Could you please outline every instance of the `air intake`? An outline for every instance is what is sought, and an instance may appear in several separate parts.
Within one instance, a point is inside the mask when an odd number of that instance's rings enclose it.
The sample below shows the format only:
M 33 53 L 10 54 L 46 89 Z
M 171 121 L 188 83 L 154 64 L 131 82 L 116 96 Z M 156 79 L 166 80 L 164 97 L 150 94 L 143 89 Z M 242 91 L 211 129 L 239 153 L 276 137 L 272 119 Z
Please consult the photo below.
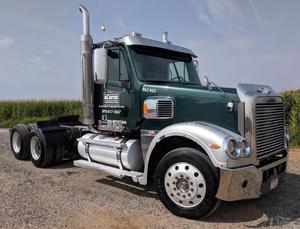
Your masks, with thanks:
M 168 119 L 173 118 L 173 100 L 171 99 L 161 99 L 157 100 L 157 118 L 162 119 Z
M 150 98 L 152 99 L 146 99 L 144 102 L 144 114 L 143 114 L 146 119 L 172 119 L 174 116 L 174 102 L 172 98 L 154 98 L 156 99 Z

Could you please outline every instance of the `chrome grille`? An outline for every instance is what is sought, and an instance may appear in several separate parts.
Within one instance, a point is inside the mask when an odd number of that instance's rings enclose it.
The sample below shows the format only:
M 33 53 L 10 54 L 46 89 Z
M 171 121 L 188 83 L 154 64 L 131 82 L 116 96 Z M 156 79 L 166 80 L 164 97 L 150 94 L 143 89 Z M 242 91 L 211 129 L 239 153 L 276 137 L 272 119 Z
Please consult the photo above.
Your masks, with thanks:
M 258 159 L 265 157 L 278 152 L 284 149 L 284 110 L 283 103 L 277 101 L 273 103 L 256 103 L 256 151 Z
M 161 119 L 164 119 L 173 118 L 173 100 L 171 99 L 159 99 L 157 102 L 156 107 L 157 105 L 157 117 Z

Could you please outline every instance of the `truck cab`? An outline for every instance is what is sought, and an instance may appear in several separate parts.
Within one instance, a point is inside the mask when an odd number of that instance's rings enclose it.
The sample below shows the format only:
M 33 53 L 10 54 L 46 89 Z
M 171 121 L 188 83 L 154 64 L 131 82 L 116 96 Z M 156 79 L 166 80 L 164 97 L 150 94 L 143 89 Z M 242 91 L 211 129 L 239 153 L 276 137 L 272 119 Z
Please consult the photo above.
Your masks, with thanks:
M 219 205 L 221 200 L 232 201 L 259 197 L 275 188 L 281 181 L 287 166 L 288 150 L 288 135 L 285 130 L 283 98 L 269 86 L 253 84 L 238 84 L 237 88 L 223 88 L 205 78 L 205 84 L 201 83 L 197 69 L 196 54 L 189 49 L 172 44 L 164 33 L 163 42 L 146 38 L 135 32 L 119 38 L 93 44 L 89 31 L 89 13 L 82 5 L 79 10 L 83 16 L 83 33 L 81 39 L 82 87 L 83 117 L 82 123 L 77 117 L 64 117 L 46 122 L 39 122 L 33 126 L 17 125 L 11 129 L 11 144 L 14 155 L 19 159 L 25 159 L 29 155 L 34 164 L 39 167 L 45 167 L 73 152 L 82 158 L 73 161 L 75 166 L 99 170 L 110 175 L 120 178 L 128 177 L 142 185 L 154 184 L 159 197 L 165 206 L 176 215 L 188 218 L 203 218 L 212 213 Z

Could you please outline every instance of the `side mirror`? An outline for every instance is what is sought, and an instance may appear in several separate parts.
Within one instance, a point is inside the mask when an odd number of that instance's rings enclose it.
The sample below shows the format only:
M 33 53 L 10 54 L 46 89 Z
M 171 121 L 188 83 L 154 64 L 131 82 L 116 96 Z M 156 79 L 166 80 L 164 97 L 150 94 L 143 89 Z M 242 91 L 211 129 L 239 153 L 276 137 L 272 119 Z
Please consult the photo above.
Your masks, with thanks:
M 101 48 L 99 49 L 95 49 L 93 54 L 93 59 L 94 71 L 95 79 L 102 84 L 105 84 L 107 80 L 107 51 L 105 48 Z
M 209 89 L 210 92 L 212 89 L 212 85 L 211 80 L 210 82 L 207 76 L 205 76 L 204 79 L 205 86 Z

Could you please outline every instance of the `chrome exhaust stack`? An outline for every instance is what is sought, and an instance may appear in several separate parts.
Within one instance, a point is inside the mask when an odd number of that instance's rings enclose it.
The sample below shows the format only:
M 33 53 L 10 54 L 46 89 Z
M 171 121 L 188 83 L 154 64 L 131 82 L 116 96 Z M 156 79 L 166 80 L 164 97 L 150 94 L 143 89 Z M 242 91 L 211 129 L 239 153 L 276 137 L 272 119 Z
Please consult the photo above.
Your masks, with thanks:
M 93 55 L 92 46 L 93 42 L 90 33 L 89 14 L 87 10 L 84 6 L 80 5 L 79 10 L 83 18 L 83 33 L 80 38 L 80 45 L 81 47 L 80 52 L 81 60 L 82 82 L 82 92 L 83 114 L 83 124 L 87 125 L 91 127 L 95 124 L 94 115 L 94 94 L 93 89 L 94 85 L 93 74 Z

